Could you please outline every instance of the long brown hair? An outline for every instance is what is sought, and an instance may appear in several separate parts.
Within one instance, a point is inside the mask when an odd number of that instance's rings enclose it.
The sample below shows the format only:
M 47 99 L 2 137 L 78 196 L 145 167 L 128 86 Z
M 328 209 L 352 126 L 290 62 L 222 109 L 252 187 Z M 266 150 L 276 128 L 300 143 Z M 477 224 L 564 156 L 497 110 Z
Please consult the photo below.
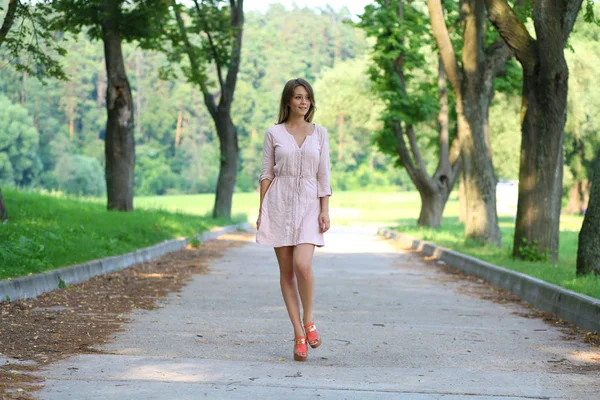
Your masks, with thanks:
M 295 88 L 302 85 L 307 91 L 311 100 L 311 104 L 308 111 L 304 117 L 305 121 L 312 122 L 316 109 L 314 93 L 310 84 L 305 80 L 301 78 L 297 78 L 288 81 L 283 89 L 280 104 L 280 108 L 278 124 L 284 123 L 288 120 L 290 113 L 289 103 L 294 93 Z

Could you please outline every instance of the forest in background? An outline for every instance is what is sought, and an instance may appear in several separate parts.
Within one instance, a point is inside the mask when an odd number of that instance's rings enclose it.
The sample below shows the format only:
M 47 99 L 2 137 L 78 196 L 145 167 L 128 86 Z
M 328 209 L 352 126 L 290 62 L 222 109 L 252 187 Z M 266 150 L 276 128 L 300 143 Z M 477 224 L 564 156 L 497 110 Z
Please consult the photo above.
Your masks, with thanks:
M 383 105 L 372 91 L 368 73 L 372 44 L 361 29 L 344 22 L 350 17 L 347 11 L 296 9 L 289 10 L 273 4 L 266 13 L 246 12 L 241 65 L 232 113 L 239 134 L 240 158 L 236 187 L 239 192 L 255 191 L 258 186 L 264 131 L 276 121 L 280 91 L 288 78 L 303 77 L 312 82 L 316 92 L 317 112 L 315 122 L 324 125 L 330 132 L 333 186 L 337 190 L 379 189 L 412 190 L 413 186 L 404 170 L 398 168 L 396 159 L 382 153 L 372 144 L 374 133 L 381 128 L 380 116 Z M 66 43 L 67 54 L 64 64 L 70 81 L 47 80 L 47 84 L 11 68 L 7 59 L 3 58 L 0 79 L 0 185 L 55 190 L 77 195 L 103 196 L 106 190 L 104 175 L 104 147 L 106 74 L 101 42 L 93 42 L 82 34 Z M 135 106 L 136 154 L 135 195 L 214 192 L 219 168 L 219 146 L 213 122 L 206 110 L 199 90 L 184 80 L 160 80 L 160 71 L 167 63 L 164 53 L 142 50 L 134 44 L 123 44 L 127 71 L 130 78 Z M 600 27 L 580 22 L 570 38 L 567 58 L 570 68 L 569 102 L 565 141 L 565 201 L 571 192 L 585 189 L 598 145 L 596 129 L 600 122 L 599 76 L 594 71 L 600 63 Z M 494 166 L 499 179 L 518 179 L 520 136 L 519 110 L 521 101 L 519 92 L 504 91 L 496 94 L 490 110 L 490 128 Z M 421 125 L 419 140 L 426 150 L 423 158 L 428 168 L 434 168 L 427 160 L 435 160 L 437 120 L 433 119 Z M 431 62 L 432 72 L 438 66 Z

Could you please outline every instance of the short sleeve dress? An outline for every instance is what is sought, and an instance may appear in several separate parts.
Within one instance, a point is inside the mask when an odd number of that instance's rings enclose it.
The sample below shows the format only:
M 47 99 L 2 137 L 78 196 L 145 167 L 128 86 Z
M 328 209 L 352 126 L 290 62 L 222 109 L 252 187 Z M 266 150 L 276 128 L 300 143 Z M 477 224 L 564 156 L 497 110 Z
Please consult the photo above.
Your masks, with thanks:
M 263 199 L 261 211 L 261 222 L 256 237 L 257 243 L 274 247 L 291 246 L 307 243 L 320 247 L 324 246 L 324 237 L 320 230 L 318 218 L 320 213 L 320 198 L 332 194 L 330 182 L 330 162 L 327 130 L 321 126 L 314 125 L 313 133 L 305 139 L 300 147 L 294 138 L 286 129 L 284 124 L 276 124 L 267 130 L 264 141 L 263 164 L 260 180 L 268 179 L 272 181 Z

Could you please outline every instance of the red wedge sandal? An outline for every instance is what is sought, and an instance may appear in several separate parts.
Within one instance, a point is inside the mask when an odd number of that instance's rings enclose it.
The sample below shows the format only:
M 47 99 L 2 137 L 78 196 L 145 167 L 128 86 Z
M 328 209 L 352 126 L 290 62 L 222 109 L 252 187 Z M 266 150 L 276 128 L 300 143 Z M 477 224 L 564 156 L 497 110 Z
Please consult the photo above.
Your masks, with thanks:
M 308 349 L 307 345 L 306 338 L 305 336 L 299 336 L 295 338 L 294 351 L 293 350 L 294 356 L 294 360 L 297 361 L 305 361 L 307 358 L 308 353 Z
M 313 321 L 310 323 L 304 326 L 307 337 L 308 344 L 313 348 L 318 348 L 321 344 L 321 338 L 319 333 Z

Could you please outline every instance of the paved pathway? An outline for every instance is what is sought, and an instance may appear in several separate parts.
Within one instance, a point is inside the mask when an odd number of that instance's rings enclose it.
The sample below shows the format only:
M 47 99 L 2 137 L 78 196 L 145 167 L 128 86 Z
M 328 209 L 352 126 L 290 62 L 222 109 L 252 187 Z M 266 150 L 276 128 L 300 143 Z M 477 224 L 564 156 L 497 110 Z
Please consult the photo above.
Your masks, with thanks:
M 231 249 L 223 258 L 215 260 L 210 275 L 198 275 L 182 292 L 171 294 L 156 311 L 136 311 L 132 322 L 105 348 L 110 354 L 80 355 L 52 365 L 45 372 L 48 378 L 45 388 L 36 395 L 44 399 L 329 399 L 405 399 L 424 400 L 543 399 L 554 398 L 583 400 L 600 399 L 600 372 L 573 372 L 571 368 L 595 357 L 600 362 L 600 352 L 579 342 L 561 340 L 561 332 L 537 319 L 523 318 L 513 313 L 521 310 L 516 304 L 502 305 L 463 293 L 471 283 L 450 281 L 434 266 L 409 253 L 400 252 L 370 231 L 338 227 L 328 234 L 326 247 L 318 250 L 314 261 L 317 299 L 316 321 L 325 340 L 320 348 L 309 352 L 309 362 L 294 362 L 292 356 L 292 332 L 279 290 L 278 271 L 272 249 L 249 243 L 243 247 Z

